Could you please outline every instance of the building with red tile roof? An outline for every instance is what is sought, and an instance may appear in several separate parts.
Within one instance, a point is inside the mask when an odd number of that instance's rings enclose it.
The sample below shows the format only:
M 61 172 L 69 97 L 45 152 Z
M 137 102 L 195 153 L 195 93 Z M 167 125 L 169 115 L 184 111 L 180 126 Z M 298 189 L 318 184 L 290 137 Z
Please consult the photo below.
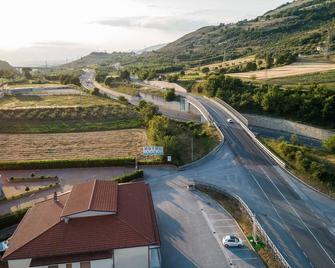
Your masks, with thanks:
M 93 267 L 124 267 L 160 267 L 160 255 L 159 251 L 160 241 L 151 194 L 150 187 L 143 182 L 121 184 L 111 181 L 103 181 L 96 180 L 74 185 L 72 191 L 35 204 L 26 214 L 19 225 L 9 243 L 9 247 L 2 258 L 8 261 L 9 268 L 48 267 L 52 268 Z

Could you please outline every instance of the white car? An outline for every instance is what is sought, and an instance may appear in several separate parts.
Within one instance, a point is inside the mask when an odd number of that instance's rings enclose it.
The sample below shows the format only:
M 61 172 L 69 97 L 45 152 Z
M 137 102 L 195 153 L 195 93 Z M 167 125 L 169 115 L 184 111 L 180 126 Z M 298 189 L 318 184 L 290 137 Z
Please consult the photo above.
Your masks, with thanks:
M 230 118 L 228 118 L 227 121 L 229 123 L 233 123 L 233 120 Z
M 0 255 L 2 256 L 5 251 L 7 250 L 8 246 L 8 240 L 0 242 Z
M 243 243 L 241 239 L 234 235 L 229 235 L 225 237 L 222 240 L 223 245 L 227 248 L 232 247 L 242 247 L 243 245 Z

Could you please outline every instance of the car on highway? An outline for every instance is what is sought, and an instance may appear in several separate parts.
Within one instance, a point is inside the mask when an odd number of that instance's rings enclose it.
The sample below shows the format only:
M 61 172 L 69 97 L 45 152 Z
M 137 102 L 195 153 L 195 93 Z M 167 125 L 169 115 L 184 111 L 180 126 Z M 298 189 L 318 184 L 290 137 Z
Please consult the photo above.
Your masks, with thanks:
M 229 123 L 233 123 L 233 120 L 230 118 L 228 118 L 227 121 Z
M 222 241 L 223 245 L 227 248 L 232 247 L 242 247 L 243 245 L 243 244 L 242 240 L 235 235 L 228 235 L 226 236 L 222 239 Z

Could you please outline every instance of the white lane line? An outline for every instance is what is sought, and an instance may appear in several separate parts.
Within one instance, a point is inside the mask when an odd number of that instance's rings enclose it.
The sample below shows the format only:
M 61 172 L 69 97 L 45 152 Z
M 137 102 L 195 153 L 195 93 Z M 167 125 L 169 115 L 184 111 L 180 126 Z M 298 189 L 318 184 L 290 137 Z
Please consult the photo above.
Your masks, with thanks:
M 320 247 L 331 261 L 335 266 L 335 262 L 328 253 L 314 234 L 306 224 L 289 201 L 285 196 L 275 184 L 263 168 L 264 167 L 260 167 L 263 172 L 265 175 L 270 181 L 274 186 L 280 194 L 286 201 L 291 208 L 293 212 L 294 212 L 301 222 L 312 236 L 318 244 Z

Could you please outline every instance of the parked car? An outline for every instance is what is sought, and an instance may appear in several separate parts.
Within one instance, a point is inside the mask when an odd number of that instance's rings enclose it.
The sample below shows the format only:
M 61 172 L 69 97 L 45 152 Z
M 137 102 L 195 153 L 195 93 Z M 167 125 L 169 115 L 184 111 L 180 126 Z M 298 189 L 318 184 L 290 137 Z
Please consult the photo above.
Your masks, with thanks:
M 229 235 L 225 237 L 222 240 L 223 245 L 227 248 L 232 247 L 242 247 L 243 245 L 243 244 L 242 240 L 235 235 Z
M 8 247 L 8 240 L 0 242 L 0 255 L 2 256 Z
M 228 118 L 227 121 L 229 123 L 233 123 L 233 120 L 230 118 Z

